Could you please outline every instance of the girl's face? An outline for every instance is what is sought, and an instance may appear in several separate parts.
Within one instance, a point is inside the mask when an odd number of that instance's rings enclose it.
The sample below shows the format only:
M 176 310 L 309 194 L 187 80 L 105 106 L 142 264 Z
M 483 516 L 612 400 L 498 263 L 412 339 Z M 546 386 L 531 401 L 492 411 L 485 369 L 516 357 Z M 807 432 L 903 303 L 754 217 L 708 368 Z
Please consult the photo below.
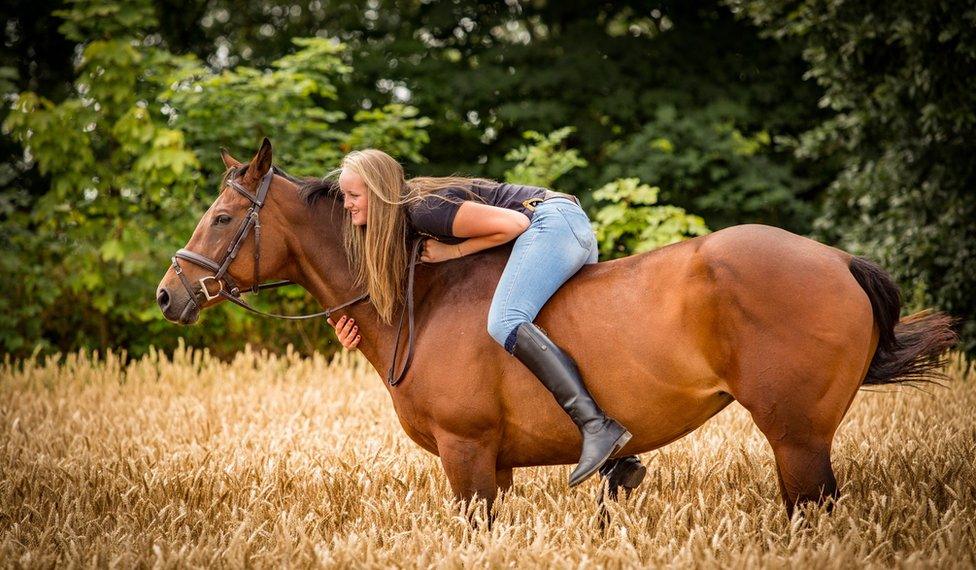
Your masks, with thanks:
M 360 176 L 354 172 L 348 169 L 343 169 L 340 174 L 338 181 L 343 195 L 343 206 L 350 213 L 352 224 L 356 226 L 365 226 L 367 218 L 369 192 L 364 182 Z

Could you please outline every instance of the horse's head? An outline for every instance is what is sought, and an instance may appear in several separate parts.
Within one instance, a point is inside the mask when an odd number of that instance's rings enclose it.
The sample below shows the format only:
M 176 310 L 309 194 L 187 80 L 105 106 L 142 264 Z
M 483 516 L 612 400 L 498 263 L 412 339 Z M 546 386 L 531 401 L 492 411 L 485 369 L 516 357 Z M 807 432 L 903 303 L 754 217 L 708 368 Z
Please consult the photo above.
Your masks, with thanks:
M 280 278 L 289 258 L 285 217 L 281 206 L 275 199 L 275 187 L 286 182 L 272 171 L 272 145 L 266 137 L 250 163 L 243 164 L 222 150 L 222 156 L 227 169 L 219 195 L 200 220 L 185 248 L 178 251 L 157 289 L 156 301 L 167 320 L 183 324 L 190 324 L 196 321 L 201 310 L 228 298 L 235 298 L 250 288 L 256 287 L 261 279 Z

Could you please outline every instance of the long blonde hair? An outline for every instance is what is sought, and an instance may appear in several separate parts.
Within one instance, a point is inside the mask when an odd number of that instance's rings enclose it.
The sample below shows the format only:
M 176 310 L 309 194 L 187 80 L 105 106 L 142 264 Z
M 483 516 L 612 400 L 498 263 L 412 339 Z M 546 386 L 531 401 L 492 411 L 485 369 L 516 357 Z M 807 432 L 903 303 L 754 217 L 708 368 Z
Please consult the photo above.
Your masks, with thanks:
M 409 225 L 405 205 L 422 199 L 429 194 L 448 187 L 458 187 L 468 191 L 469 197 L 478 199 L 477 195 L 470 191 L 471 184 L 494 182 L 487 179 L 457 176 L 437 177 L 416 177 L 406 181 L 402 166 L 390 155 L 380 150 L 369 148 L 350 152 L 342 160 L 339 167 L 329 172 L 325 178 L 337 178 L 344 169 L 348 169 L 361 177 L 368 191 L 367 222 L 365 226 L 354 226 L 347 212 L 345 216 L 344 246 L 357 286 L 368 292 L 371 301 L 383 322 L 392 325 L 395 309 L 403 302 L 407 267 L 409 263 L 407 237 Z M 447 197 L 435 194 L 438 198 L 455 202 Z

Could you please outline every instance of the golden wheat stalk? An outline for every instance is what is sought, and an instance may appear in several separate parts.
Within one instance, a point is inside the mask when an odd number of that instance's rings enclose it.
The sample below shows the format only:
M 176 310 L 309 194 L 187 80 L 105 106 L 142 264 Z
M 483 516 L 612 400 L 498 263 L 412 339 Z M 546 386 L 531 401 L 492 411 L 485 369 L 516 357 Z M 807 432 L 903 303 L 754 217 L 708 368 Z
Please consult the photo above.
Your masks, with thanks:
M 949 363 L 950 386 L 930 393 L 905 389 L 859 394 L 836 439 L 834 457 L 843 494 L 832 514 L 813 509 L 791 523 L 783 516 L 769 447 L 741 407 L 733 406 L 692 435 L 642 459 L 649 464 L 649 475 L 635 495 L 610 507 L 613 522 L 601 532 L 593 482 L 572 490 L 564 488 L 564 468 L 517 469 L 515 489 L 499 502 L 494 526 L 473 525 L 453 502 L 437 459 L 416 447 L 402 432 L 380 380 L 364 360 L 344 353 L 329 361 L 319 355 L 305 358 L 291 351 L 281 357 L 246 349 L 228 363 L 183 347 L 170 356 L 155 352 L 127 363 L 124 354 L 70 355 L 1 364 L 0 377 L 0 561 L 5 566 L 336 566 L 539 567 L 562 566 L 789 566 L 846 567 L 933 566 L 943 568 L 976 566 L 976 367 L 957 354 Z

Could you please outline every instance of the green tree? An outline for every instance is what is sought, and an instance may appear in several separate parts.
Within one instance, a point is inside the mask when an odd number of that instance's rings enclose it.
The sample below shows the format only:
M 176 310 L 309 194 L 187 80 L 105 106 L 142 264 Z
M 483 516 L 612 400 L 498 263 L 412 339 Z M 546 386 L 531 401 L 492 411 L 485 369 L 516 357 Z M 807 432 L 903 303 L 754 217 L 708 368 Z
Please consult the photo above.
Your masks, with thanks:
M 594 192 L 593 197 L 602 203 L 597 210 L 593 222 L 601 255 L 605 259 L 623 257 L 631 254 L 645 252 L 690 238 L 708 234 L 709 230 L 700 216 L 688 214 L 683 208 L 669 205 L 657 205 L 660 188 L 642 184 L 638 178 L 627 178 L 610 182 Z
M 184 65 L 185 59 L 146 46 L 137 38 L 156 25 L 148 2 L 102 2 L 75 2 L 57 15 L 65 20 L 60 31 L 81 47 L 73 96 L 57 103 L 30 91 L 19 95 L 3 127 L 22 147 L 50 183 L 48 191 L 36 199 L 27 192 L 8 188 L 3 210 L 4 246 L 0 254 L 2 288 L 9 293 L 0 302 L 2 345 L 7 350 L 29 349 L 34 342 L 59 347 L 137 345 L 149 339 L 132 337 L 139 323 L 150 319 L 145 280 L 147 272 L 158 274 L 163 258 L 146 245 L 171 242 L 171 232 L 192 229 L 190 221 L 174 225 L 166 213 L 180 210 L 199 181 L 197 157 L 186 145 L 182 132 L 168 127 L 155 96 L 169 74 Z
M 505 180 L 510 182 L 551 188 L 556 180 L 573 169 L 587 164 L 585 160 L 579 157 L 578 149 L 565 148 L 564 141 L 575 129 L 571 127 L 564 127 L 546 135 L 533 131 L 523 132 L 523 137 L 532 143 L 524 144 L 506 153 L 505 159 L 517 163 L 505 173 Z
M 192 147 L 200 149 L 207 170 L 212 174 L 220 174 L 224 168 L 219 158 L 219 148 L 230 143 L 242 144 L 241 152 L 252 152 L 253 142 L 263 136 L 273 137 L 276 150 L 275 160 L 297 175 L 319 176 L 337 164 L 342 155 L 352 148 L 379 147 L 401 159 L 417 162 L 424 160 L 419 151 L 429 140 L 426 129 L 431 119 L 419 116 L 416 107 L 393 103 L 356 113 L 350 121 L 341 102 L 341 91 L 353 69 L 346 59 L 347 46 L 328 38 L 297 38 L 292 41 L 298 50 L 271 62 L 269 69 L 258 69 L 243 65 L 221 71 L 214 71 L 202 66 L 186 69 L 170 88 L 159 96 L 169 109 L 172 123 L 185 132 Z
M 729 5 L 762 27 L 768 36 L 802 40 L 810 76 L 825 90 L 820 104 L 832 110 L 835 115 L 807 132 L 797 153 L 802 157 L 839 156 L 844 169 L 830 186 L 823 214 L 816 222 L 818 237 L 879 261 L 898 279 L 907 296 L 908 310 L 935 305 L 963 319 L 962 327 L 968 350 L 976 350 L 976 200 L 976 167 L 971 157 L 976 130 L 976 9 L 970 1 L 951 0 L 917 3 L 903 1 L 859 3 L 836 0 L 734 0 Z
M 276 325 L 222 309 L 209 311 L 201 326 L 185 330 L 162 322 L 144 288 L 154 286 L 172 249 L 180 245 L 215 191 L 222 167 L 215 153 L 223 145 L 244 159 L 263 134 L 274 138 L 278 161 L 292 173 L 320 175 L 351 147 L 380 146 L 401 158 L 411 175 L 461 173 L 502 177 L 511 164 L 506 152 L 541 141 L 523 138 L 526 130 L 544 134 L 571 125 L 557 146 L 575 153 L 573 166 L 547 180 L 593 204 L 591 190 L 619 178 L 635 177 L 662 188 L 662 200 L 704 215 L 712 227 L 758 218 L 803 231 L 810 217 L 796 202 L 814 204 L 832 169 L 788 155 L 780 143 L 809 128 L 826 113 L 815 104 L 822 91 L 814 82 L 801 82 L 800 38 L 761 38 L 757 29 L 718 3 L 624 2 L 602 3 L 365 0 L 313 2 L 209 0 L 205 2 L 90 0 L 67 2 L 65 10 L 52 13 L 50 4 L 12 0 L 0 9 L 6 23 L 0 54 L 0 90 L 19 94 L 4 119 L 10 136 L 0 141 L 1 280 L 14 294 L 2 308 L 3 346 L 22 352 L 39 339 L 55 347 L 129 345 L 137 353 L 151 342 L 170 347 L 178 336 L 226 351 L 235 349 L 212 333 L 219 329 L 274 348 L 292 340 L 309 349 L 321 340 L 317 324 Z M 670 129 L 668 140 L 679 143 L 673 156 L 653 156 L 667 176 L 661 178 L 641 156 L 641 138 L 650 143 Z M 729 169 L 715 184 L 702 174 L 686 187 L 680 156 L 707 155 L 707 170 Z M 274 299 L 285 310 L 302 307 L 308 299 L 291 290 Z M 675 109 L 677 126 L 660 122 L 661 109 Z M 771 181 L 751 177 L 759 164 L 771 168 Z M 715 121 L 716 102 L 736 111 Z M 750 154 L 735 154 L 737 139 L 756 150 Z M 73 164 L 58 147 L 59 143 L 80 156 Z M 177 156 L 195 159 L 174 171 Z M 741 215 L 727 203 L 754 208 Z M 131 294 L 102 291 L 118 285 Z M 296 45 L 295 37 L 315 38 Z
M 738 125 L 747 123 L 748 111 L 740 105 L 728 102 L 718 102 L 696 110 L 681 110 L 671 105 L 663 105 L 657 108 L 654 118 L 610 152 L 612 158 L 603 175 L 603 180 L 634 176 L 660 186 L 664 201 L 699 212 L 714 228 L 749 222 L 765 223 L 800 231 L 808 230 L 814 214 L 814 206 L 804 199 L 803 192 L 810 190 L 811 184 L 794 171 L 790 163 L 777 159 L 768 130 L 744 133 Z
M 300 174 L 319 174 L 334 166 L 339 156 L 352 145 L 379 146 L 404 159 L 420 161 L 429 121 L 409 105 L 391 104 L 347 118 L 342 109 L 330 108 L 351 68 L 342 60 L 344 45 L 325 38 L 296 39 L 297 50 L 273 62 L 269 70 L 242 66 L 215 73 L 192 56 L 176 56 L 148 40 L 158 25 L 149 2 L 76 1 L 58 15 L 65 20 L 60 31 L 79 45 L 80 56 L 72 93 L 58 103 L 32 91 L 18 94 L 3 126 L 47 182 L 43 193 L 9 186 L 0 198 L 0 217 L 3 223 L 0 286 L 9 293 L 0 302 L 0 346 L 6 352 L 28 353 L 36 343 L 44 350 L 123 346 L 139 354 L 151 345 L 170 347 L 182 336 L 224 354 L 238 349 L 237 337 L 281 349 L 290 341 L 312 349 L 317 339 L 325 340 L 329 327 L 293 325 L 255 319 L 224 307 L 208 311 L 202 327 L 180 328 L 165 322 L 155 305 L 153 291 L 173 251 L 185 241 L 214 194 L 198 190 L 207 185 L 215 192 L 223 166 L 216 154 L 220 144 L 238 143 L 241 157 L 246 157 L 263 134 L 276 138 L 280 163 Z M 299 310 L 309 303 L 299 290 L 278 297 Z
M 621 257 L 654 249 L 692 237 L 706 234 L 710 232 L 701 217 L 687 214 L 683 208 L 657 204 L 660 189 L 642 184 L 638 178 L 617 179 L 592 192 L 592 197 L 599 202 L 593 221 L 600 252 L 605 259 Z M 579 158 L 577 150 L 567 147 L 563 140 L 574 131 L 572 127 L 565 127 L 548 134 L 527 131 L 523 136 L 533 143 L 522 145 L 506 154 L 506 159 L 517 162 L 506 171 L 504 180 L 515 183 L 552 187 L 555 181 L 575 168 L 586 165 L 585 161 Z
M 815 104 L 820 93 L 815 84 L 800 81 L 804 66 L 795 41 L 760 38 L 756 28 L 737 19 L 719 2 L 690 3 L 625 1 L 609 3 L 524 2 L 363 0 L 304 3 L 213 0 L 177 10 L 160 9 L 162 36 L 169 44 L 195 52 L 201 60 L 218 69 L 240 65 L 267 66 L 289 50 L 292 36 L 333 35 L 349 46 L 349 56 L 356 66 L 341 102 L 348 115 L 392 103 L 408 103 L 433 120 L 428 129 L 433 143 L 425 151 L 426 162 L 415 164 L 419 174 L 471 173 L 500 178 L 509 165 L 503 154 L 522 143 L 523 131 L 550 132 L 569 124 L 575 128 L 572 143 L 586 163 L 561 179 L 561 188 L 578 194 L 612 179 L 603 175 L 616 161 L 615 147 L 656 119 L 659 106 L 672 106 L 704 130 L 695 145 L 711 136 L 711 122 L 694 118 L 715 101 L 725 101 L 741 110 L 733 127 L 743 133 L 767 132 L 771 139 L 799 134 L 823 113 Z M 784 164 L 783 174 L 803 178 L 789 190 L 812 200 L 832 173 L 816 164 L 806 174 L 791 168 L 797 161 L 780 146 L 763 145 L 754 161 L 767 157 L 771 164 Z M 806 231 L 811 219 L 797 208 L 774 220 L 795 230 Z M 737 192 L 755 194 L 756 188 L 735 189 L 734 182 L 754 183 L 741 177 L 732 177 L 724 184 Z M 753 212 L 730 220 L 727 211 L 717 225 L 758 219 Z M 660 182 L 663 189 L 671 191 L 671 184 Z

